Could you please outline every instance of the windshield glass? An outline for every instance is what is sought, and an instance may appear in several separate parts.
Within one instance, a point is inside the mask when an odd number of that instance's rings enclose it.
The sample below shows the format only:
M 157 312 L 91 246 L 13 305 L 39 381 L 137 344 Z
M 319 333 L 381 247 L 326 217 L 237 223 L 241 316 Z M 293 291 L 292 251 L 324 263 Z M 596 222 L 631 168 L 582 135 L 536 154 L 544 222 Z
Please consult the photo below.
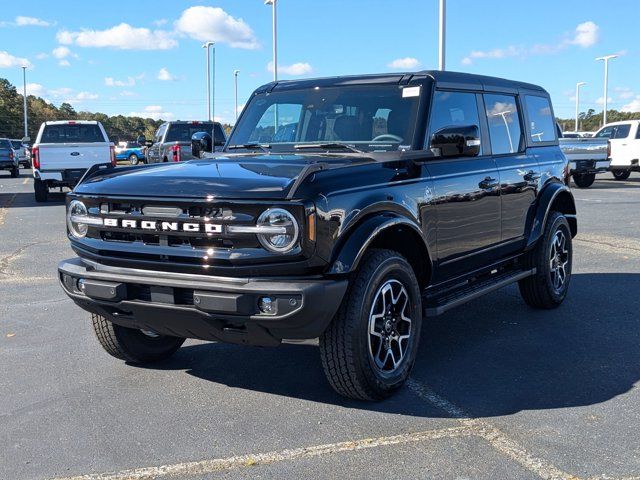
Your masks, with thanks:
M 208 122 L 195 122 L 190 124 L 180 123 L 170 124 L 166 137 L 165 142 L 191 142 L 191 139 L 194 134 L 200 132 L 208 132 L 211 136 L 213 130 L 215 133 L 215 139 L 216 145 L 224 144 L 224 136 L 221 128 L 217 123 L 214 130 L 213 124 Z
M 274 151 L 294 151 L 304 145 L 323 144 L 346 144 L 365 151 L 386 151 L 411 148 L 419 103 L 420 87 L 403 87 L 396 85 L 374 86 L 355 85 L 323 88 L 277 91 L 254 96 L 246 108 L 229 141 L 229 145 L 268 144 Z
M 14 149 L 18 149 L 22 148 L 22 143 L 19 141 L 11 141 L 11 144 Z
M 41 143 L 86 143 L 105 142 L 105 139 L 97 124 L 57 124 L 55 125 L 45 125 L 42 136 Z

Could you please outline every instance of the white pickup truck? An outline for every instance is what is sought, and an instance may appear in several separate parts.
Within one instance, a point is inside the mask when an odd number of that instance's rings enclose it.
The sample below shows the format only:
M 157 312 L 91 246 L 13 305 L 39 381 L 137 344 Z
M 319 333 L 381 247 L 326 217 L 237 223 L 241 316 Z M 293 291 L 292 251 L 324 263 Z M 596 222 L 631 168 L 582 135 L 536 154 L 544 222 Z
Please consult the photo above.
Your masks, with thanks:
M 47 200 L 49 189 L 57 187 L 61 188 L 66 187 L 72 189 L 88 169 L 97 164 L 110 164 L 115 166 L 115 146 L 110 141 L 101 123 L 96 121 L 52 121 L 43 123 L 40 128 L 35 142 L 31 151 L 34 181 L 35 198 L 37 202 L 43 202 Z
M 640 120 L 630 120 L 610 123 L 602 127 L 595 135 L 595 137 L 609 139 L 611 147 L 611 160 L 610 169 L 613 175 L 616 180 L 624 180 L 628 179 L 632 171 L 640 172 Z

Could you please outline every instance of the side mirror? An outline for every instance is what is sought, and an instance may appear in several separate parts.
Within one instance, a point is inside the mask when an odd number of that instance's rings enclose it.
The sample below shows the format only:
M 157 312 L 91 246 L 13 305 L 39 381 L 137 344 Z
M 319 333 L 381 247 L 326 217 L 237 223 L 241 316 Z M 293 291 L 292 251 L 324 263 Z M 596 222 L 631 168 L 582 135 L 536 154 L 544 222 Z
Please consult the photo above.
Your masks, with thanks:
M 153 141 L 151 140 L 147 140 L 144 142 L 144 146 L 149 147 L 151 147 L 153 145 Z
M 196 158 L 201 158 L 203 153 L 208 152 L 210 153 L 213 152 L 213 145 L 212 138 L 210 134 L 206 132 L 197 132 L 192 136 L 191 141 L 191 147 L 192 155 Z
M 468 125 L 466 126 L 457 126 L 445 127 L 432 134 L 430 144 L 430 148 L 433 150 L 437 149 L 439 152 L 439 156 L 447 157 L 466 156 L 470 157 L 479 155 L 481 143 L 479 129 L 477 125 Z
M 24 136 L 26 137 L 23 137 L 21 141 L 23 144 L 27 144 L 30 143 L 31 140 L 29 136 Z
M 139 146 L 145 146 L 146 144 L 146 139 L 144 135 L 139 135 L 141 136 L 138 136 L 136 141 Z

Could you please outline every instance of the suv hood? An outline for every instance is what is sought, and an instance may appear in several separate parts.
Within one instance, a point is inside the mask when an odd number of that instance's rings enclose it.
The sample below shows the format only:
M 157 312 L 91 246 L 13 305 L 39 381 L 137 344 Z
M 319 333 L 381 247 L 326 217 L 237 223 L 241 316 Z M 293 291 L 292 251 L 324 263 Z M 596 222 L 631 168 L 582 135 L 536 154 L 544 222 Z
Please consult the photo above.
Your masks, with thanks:
M 299 175 L 303 174 L 310 164 L 323 163 L 324 168 L 336 168 L 349 164 L 373 161 L 373 159 L 359 155 L 346 157 L 333 155 L 295 155 L 263 154 L 259 155 L 245 155 L 219 156 L 215 158 L 178 163 L 158 164 L 141 167 L 127 167 L 110 170 L 91 176 L 76 187 L 74 191 L 79 194 L 154 197 L 206 198 L 253 199 L 285 199 Z

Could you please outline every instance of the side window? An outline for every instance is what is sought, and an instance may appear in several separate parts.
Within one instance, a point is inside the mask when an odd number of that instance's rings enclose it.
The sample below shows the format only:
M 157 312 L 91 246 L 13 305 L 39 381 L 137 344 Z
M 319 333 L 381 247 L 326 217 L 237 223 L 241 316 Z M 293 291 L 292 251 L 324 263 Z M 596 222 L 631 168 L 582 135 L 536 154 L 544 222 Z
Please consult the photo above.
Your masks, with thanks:
M 640 124 L 637 125 L 636 137 L 634 138 L 639 139 L 640 139 Z
M 525 99 L 531 138 L 532 142 L 544 142 L 556 140 L 555 125 L 549 99 L 545 97 L 526 95 Z
M 612 138 L 613 134 L 613 127 L 609 126 L 610 127 L 606 127 L 599 131 L 596 135 L 597 138 Z
M 612 138 L 617 139 L 623 139 L 628 137 L 630 132 L 631 125 L 629 124 L 621 124 L 614 127 L 614 134 Z
M 505 95 L 485 94 L 484 98 L 490 138 L 492 153 L 496 155 L 514 153 L 520 151 L 522 132 L 519 118 L 519 114 L 515 97 L 510 95 Z
M 436 91 L 434 96 L 433 105 L 431 111 L 431 116 L 428 139 L 436 132 L 442 128 L 454 126 L 474 126 L 480 127 L 479 115 L 475 93 L 471 93 L 440 91 Z

